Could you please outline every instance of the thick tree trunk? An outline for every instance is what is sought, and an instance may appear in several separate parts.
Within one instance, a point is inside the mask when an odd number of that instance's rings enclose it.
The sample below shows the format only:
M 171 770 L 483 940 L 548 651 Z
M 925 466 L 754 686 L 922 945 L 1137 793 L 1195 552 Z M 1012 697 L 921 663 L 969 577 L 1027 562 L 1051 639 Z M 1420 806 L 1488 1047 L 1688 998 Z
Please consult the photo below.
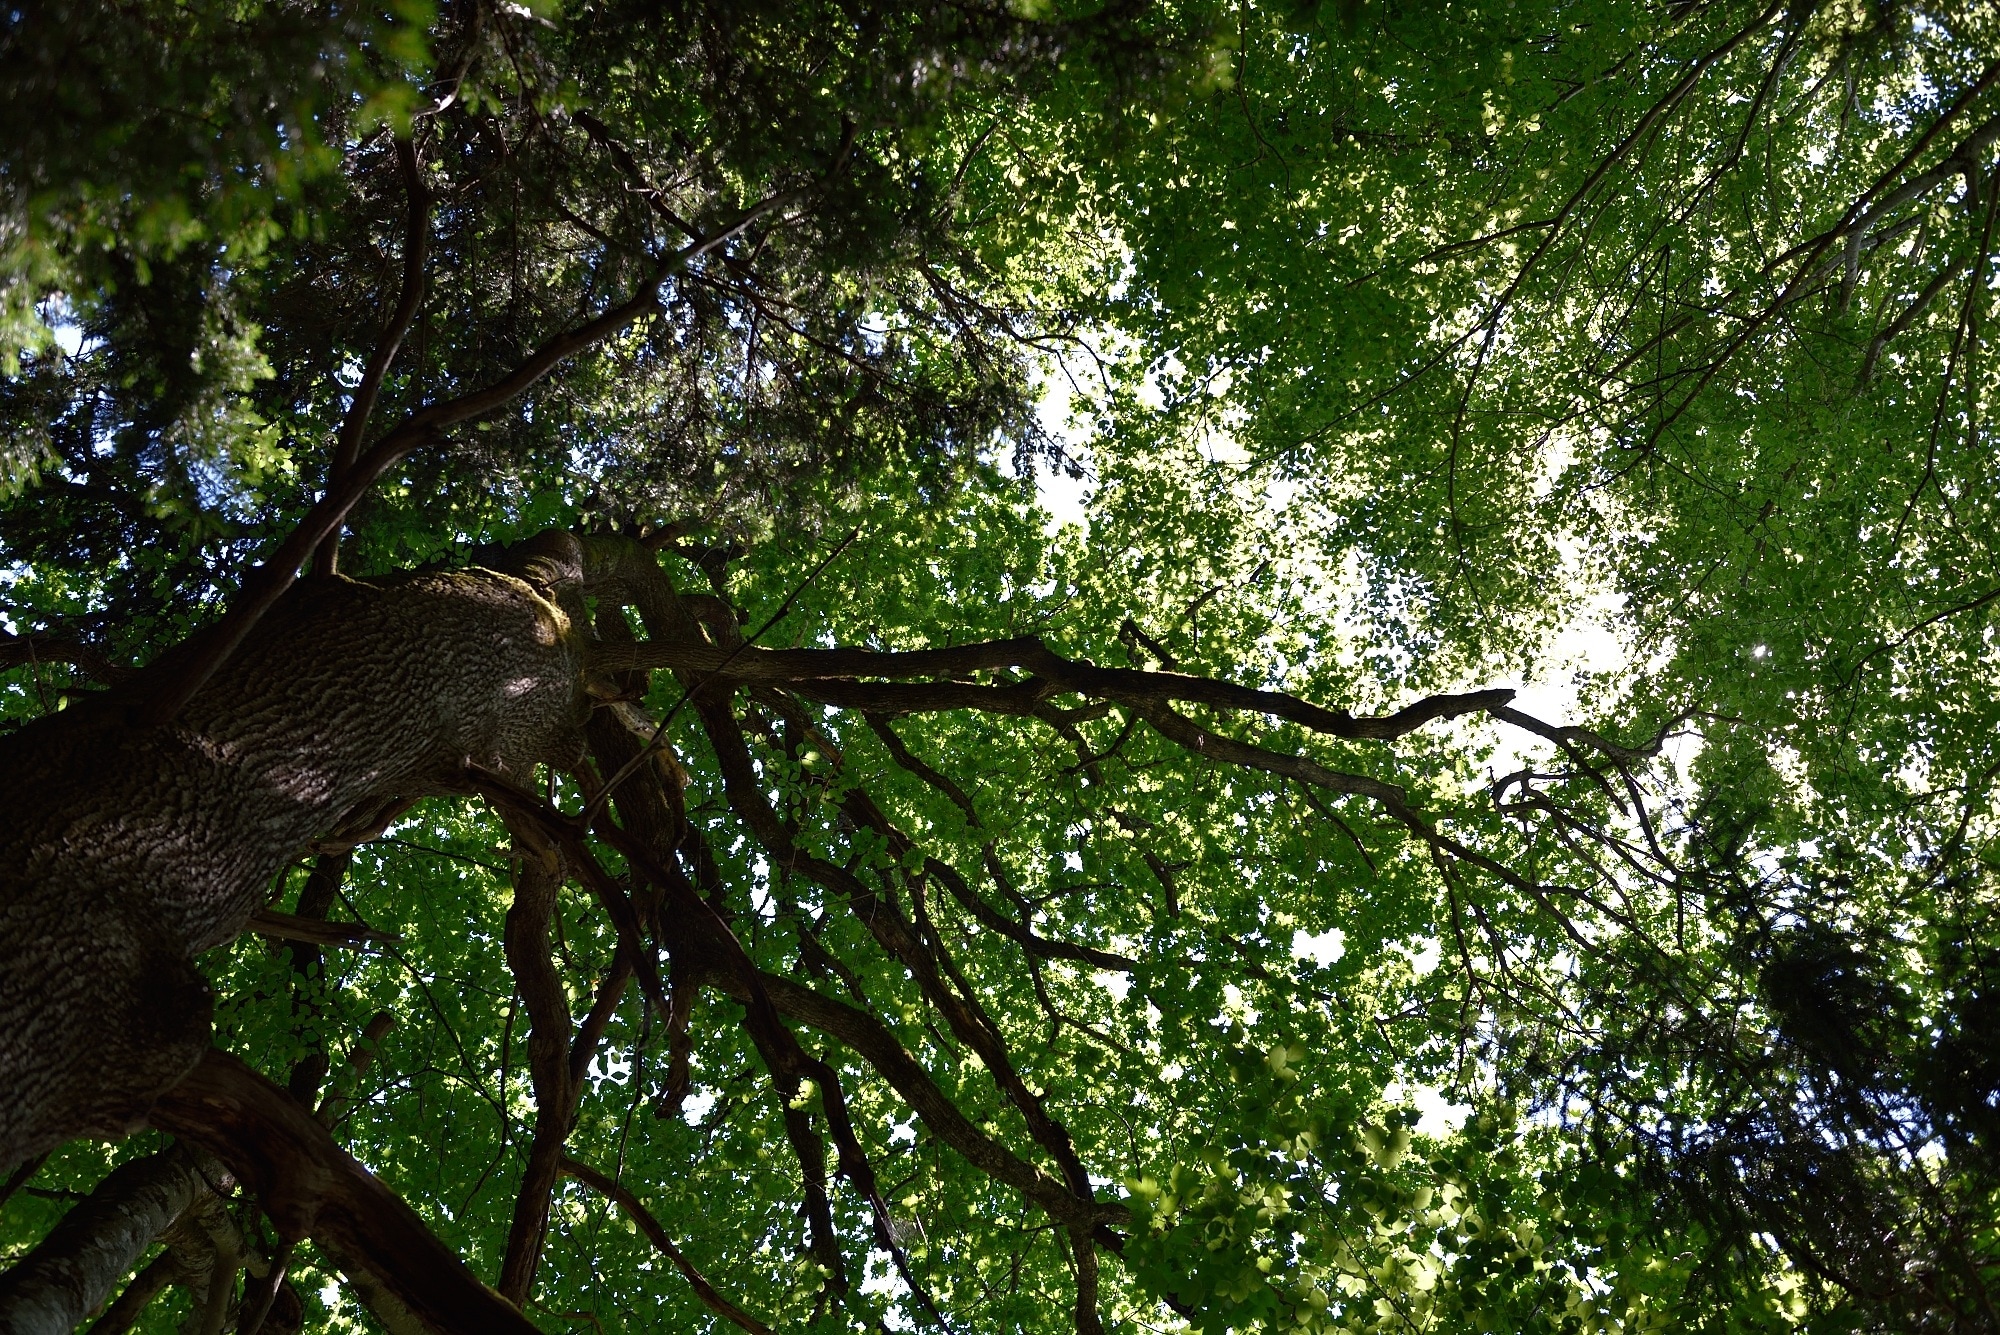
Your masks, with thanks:
M 284 1238 L 312 1237 L 389 1330 L 414 1333 L 532 1331 L 516 1309 L 479 1282 L 414 1213 L 338 1147 L 300 1101 L 208 1045 L 209 994 L 192 958 L 244 930 L 274 877 L 305 851 L 351 847 L 420 795 L 471 791 L 473 769 L 521 779 L 538 763 L 574 764 L 588 713 L 581 637 L 552 595 L 582 579 L 582 552 L 574 538 L 552 533 L 511 554 L 508 572 L 476 570 L 362 582 L 333 577 L 303 583 L 266 617 L 169 725 L 142 725 L 152 671 L 107 694 L 0 740 L 0 1170 L 80 1135 L 117 1136 L 150 1123 L 218 1156 L 251 1188 Z M 126 1236 L 157 1235 L 156 1209 L 66 1220 L 71 1253 L 105 1251 L 86 1288 L 45 1322 L 51 1330 L 89 1310 L 137 1257 Z M 8 1283 L 18 1289 L 40 1280 L 26 1271 Z
M 262 902 L 271 879 L 316 840 L 354 838 L 413 796 L 462 789 L 467 761 L 508 774 L 577 755 L 584 712 L 579 653 L 567 616 L 527 581 L 479 570 L 366 583 L 334 578 L 303 583 L 275 610 L 169 726 L 133 726 L 148 677 L 0 739 L 0 1037 L 0 1168 L 80 1135 L 120 1136 L 143 1122 L 155 1099 L 191 1070 L 208 1046 L 209 994 L 191 957 L 236 935 Z

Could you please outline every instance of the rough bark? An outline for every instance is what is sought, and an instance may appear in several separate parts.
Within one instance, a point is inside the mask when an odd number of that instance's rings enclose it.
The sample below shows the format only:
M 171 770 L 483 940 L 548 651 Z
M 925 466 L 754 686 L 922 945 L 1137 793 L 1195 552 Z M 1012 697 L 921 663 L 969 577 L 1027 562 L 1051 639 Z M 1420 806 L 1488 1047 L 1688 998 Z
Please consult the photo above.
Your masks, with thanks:
M 168 726 L 136 725 L 150 675 L 0 739 L 0 1024 L 0 1168 L 80 1135 L 118 1137 L 144 1121 L 152 1101 L 194 1067 L 207 1047 L 210 997 L 191 957 L 243 931 L 273 877 L 313 842 L 364 834 L 368 823 L 420 794 L 461 790 L 467 761 L 505 774 L 577 756 L 585 707 L 576 642 L 567 615 L 525 579 L 481 570 L 362 582 L 333 577 L 297 586 Z
M 126 1335 L 153 1299 L 172 1282 L 176 1272 L 175 1260 L 170 1252 L 163 1252 L 131 1279 L 120 1295 L 90 1328 L 89 1335 Z
M 194 1157 L 178 1146 L 118 1166 L 87 1198 L 75 1205 L 33 1251 L 0 1277 L 0 1329 L 12 1335 L 66 1335 L 105 1304 L 113 1289 L 158 1237 L 209 1187 Z

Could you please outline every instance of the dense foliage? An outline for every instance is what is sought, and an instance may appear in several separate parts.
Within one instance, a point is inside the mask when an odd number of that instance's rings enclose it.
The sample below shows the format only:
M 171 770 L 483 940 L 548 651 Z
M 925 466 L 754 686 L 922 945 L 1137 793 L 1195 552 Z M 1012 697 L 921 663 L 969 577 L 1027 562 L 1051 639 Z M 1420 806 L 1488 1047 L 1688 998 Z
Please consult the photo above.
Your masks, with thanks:
M 637 986 L 613 997 L 564 1152 L 627 1194 L 565 1178 L 527 1312 L 547 1330 L 719 1328 L 718 1299 L 772 1328 L 1339 1330 L 2000 1330 L 2000 900 L 2000 588 L 1990 342 L 2000 249 L 2000 13 L 1981 5 L 1540 0 L 1251 6 L 484 5 L 42 5 L 1 19 L 0 710 L 40 717 L 140 666 L 227 606 L 248 572 L 382 432 L 508 375 L 553 339 L 660 283 L 658 304 L 475 419 L 425 437 L 348 516 L 344 573 L 475 562 L 548 527 L 637 539 L 762 646 L 913 650 L 1034 636 L 1069 660 L 1224 680 L 1376 716 L 1437 693 L 1537 683 L 1525 697 L 1376 739 L 1196 702 L 1194 745 L 1155 706 L 1078 690 L 1015 712 L 743 683 L 717 695 L 663 671 L 611 708 L 662 743 L 659 791 L 685 794 L 687 875 L 760 968 L 879 1020 L 970 1127 L 948 1134 L 851 1038 L 795 1025 L 841 1088 L 797 1082 L 754 1028 L 744 990 L 673 957 L 675 1014 Z M 360 951 L 246 937 L 211 955 L 219 1043 L 308 1095 L 325 1079 L 338 1137 L 491 1281 L 499 1273 L 539 1107 L 506 925 L 524 853 L 492 805 L 437 798 L 352 855 L 303 859 L 271 900 L 394 935 Z M 0 1240 L 20 1256 L 114 1163 L 158 1148 L 153 1135 L 68 1146 L 13 1185 Z M 558 895 L 554 959 L 578 1017 L 619 970 L 620 935 L 582 875 Z M 1072 1159 L 1115 1222 L 1067 1227 L 966 1147 L 979 1139 L 1060 1179 Z M 307 1329 L 368 1329 L 372 1320 L 307 1248 L 292 1266 Z M 1034 481 L 1087 472 L 1082 522 L 1052 522 Z M 603 765 L 542 779 L 556 810 L 585 810 Z M 200 1305 L 184 1284 L 146 1310 L 163 1331 Z M 837 1144 L 841 1099 L 882 1209 Z M 599 637 L 661 636 L 605 601 Z M 637 891 L 644 869 L 601 841 L 603 865 Z M 985 668 L 960 682 L 1004 691 L 1034 677 Z

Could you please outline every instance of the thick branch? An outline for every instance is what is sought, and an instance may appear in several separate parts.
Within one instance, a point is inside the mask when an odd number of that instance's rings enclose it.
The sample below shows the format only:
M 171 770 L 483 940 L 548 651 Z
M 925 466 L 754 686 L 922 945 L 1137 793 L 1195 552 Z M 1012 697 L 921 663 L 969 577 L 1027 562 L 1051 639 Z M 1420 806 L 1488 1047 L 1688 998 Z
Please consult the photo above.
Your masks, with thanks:
M 0 1277 L 0 1328 L 15 1335 L 66 1335 L 105 1303 L 113 1288 L 160 1235 L 207 1186 L 193 1157 L 177 1146 L 118 1166 L 87 1198 L 72 1208 L 35 1249 Z
M 518 1310 L 480 1282 L 405 1203 L 335 1143 L 323 1126 L 285 1092 L 232 1056 L 211 1050 L 187 1078 L 160 1097 L 153 1110 L 151 1123 L 217 1156 L 260 1200 L 267 1215 L 285 1237 L 312 1237 L 326 1256 L 351 1277 L 364 1298 L 376 1294 L 406 1312 L 416 1329 L 443 1335 L 534 1335 L 535 1328 Z
M 551 959 L 551 925 L 565 872 L 561 857 L 529 820 L 507 814 L 518 862 L 513 901 L 505 920 L 505 953 L 530 1018 L 528 1062 L 536 1109 L 528 1161 L 516 1200 L 498 1286 L 500 1295 L 519 1305 L 531 1294 L 547 1230 L 550 1202 L 572 1116 L 569 1046 L 571 1021 L 567 995 Z
M 1025 713 L 1047 695 L 1069 692 L 1141 705 L 1177 701 L 1270 715 L 1340 738 L 1382 740 L 1398 738 L 1432 721 L 1485 711 L 1508 703 L 1514 692 L 1501 689 L 1427 697 L 1385 717 L 1356 717 L 1344 710 L 1324 708 L 1293 696 L 1180 673 L 1108 668 L 1062 658 L 1032 636 L 942 649 L 896 652 L 843 649 L 766 650 L 744 647 L 725 650 L 691 640 L 593 645 L 589 664 L 597 671 L 666 667 L 740 681 L 808 684 L 801 693 L 819 697 L 867 684 L 839 680 L 855 678 L 954 677 L 1006 668 L 1029 670 L 1044 682 L 1034 693 L 1026 685 L 985 689 L 953 682 L 921 684 L 936 693 L 934 701 L 913 708 L 973 708 Z M 874 708 L 895 708 L 893 692 L 870 696 L 856 691 L 855 703 Z

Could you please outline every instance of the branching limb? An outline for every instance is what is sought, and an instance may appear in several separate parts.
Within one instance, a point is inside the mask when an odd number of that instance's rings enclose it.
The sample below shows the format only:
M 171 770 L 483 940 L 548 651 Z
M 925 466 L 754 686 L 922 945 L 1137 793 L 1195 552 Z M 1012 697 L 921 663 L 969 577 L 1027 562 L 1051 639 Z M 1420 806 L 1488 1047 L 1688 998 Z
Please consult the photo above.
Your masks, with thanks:
M 1384 717 L 1357 717 L 1344 710 L 1324 708 L 1293 696 L 1180 673 L 1108 668 L 1062 658 L 1033 636 L 942 649 L 890 653 L 855 649 L 725 650 L 690 641 L 598 645 L 591 648 L 591 666 L 598 671 L 660 666 L 738 681 L 799 685 L 807 696 L 864 685 L 849 678 L 964 677 L 977 672 L 1013 668 L 1031 672 L 1041 683 L 1033 693 L 1024 687 L 976 688 L 987 693 L 946 704 L 948 688 L 967 689 L 959 682 L 924 683 L 940 693 L 931 708 L 992 708 L 996 692 L 1007 691 L 1023 699 L 1023 706 L 994 712 L 1030 712 L 1039 698 L 1067 692 L 1139 706 L 1179 701 L 1274 716 L 1337 738 L 1391 741 L 1434 721 L 1486 711 L 1506 704 L 1514 692 L 1505 689 L 1429 697 Z M 885 692 L 878 707 L 893 708 Z
M 675 1244 L 656 1218 L 631 1191 L 613 1179 L 573 1159 L 564 1158 L 560 1164 L 563 1174 L 583 1183 L 615 1204 L 687 1280 L 705 1306 L 719 1316 L 753 1335 L 773 1335 L 769 1327 L 724 1298 L 692 1264 Z
M 827 1035 L 861 1058 L 886 1081 L 938 1139 L 990 1177 L 1011 1187 L 1065 1225 L 1092 1228 L 1125 1220 L 1124 1207 L 1077 1199 L 1058 1179 L 1020 1157 L 977 1128 L 938 1086 L 920 1063 L 885 1024 L 870 1013 L 780 975 L 760 972 L 758 978 L 778 1013 Z M 719 968 L 710 968 L 705 980 L 727 994 L 746 1001 L 749 990 L 743 978 Z
M 406 136 L 395 139 L 395 154 L 404 179 L 407 198 L 402 274 L 398 301 L 352 395 L 338 432 L 328 471 L 329 489 L 355 464 L 383 382 L 422 303 L 425 285 L 424 273 L 429 241 L 428 196 L 414 139 Z M 314 550 L 313 567 L 315 574 L 330 575 L 336 570 L 339 533 L 338 527 Z
M 475 1279 L 459 1257 L 432 1234 L 413 1210 L 343 1150 L 301 1105 L 232 1056 L 211 1050 L 191 1074 L 159 1099 L 151 1116 L 153 1124 L 217 1156 L 258 1198 L 282 1237 L 309 1237 L 349 1277 L 391 1331 L 420 1331 L 432 1335 L 534 1335 L 535 1328 L 514 1307 Z
M 547 1230 L 551 1198 L 570 1125 L 572 1105 L 569 1054 L 571 1019 L 566 991 L 551 959 L 551 924 L 565 874 L 561 855 L 532 822 L 511 813 L 503 815 L 513 837 L 517 864 L 513 901 L 506 916 L 504 940 L 506 957 L 529 1016 L 528 1063 L 536 1109 L 528 1160 L 515 1204 L 497 1291 L 518 1306 L 530 1296 Z
M 940 1011 L 954 1034 L 977 1051 L 1000 1089 L 1026 1120 L 1031 1134 L 1056 1159 L 1073 1194 L 1089 1201 L 1093 1191 L 1066 1129 L 1047 1113 L 1040 1099 L 1020 1076 L 995 1026 L 973 1000 L 946 985 L 938 961 L 894 903 L 848 871 L 799 849 L 761 792 L 740 726 L 727 708 L 705 701 L 698 708 L 713 745 L 731 804 L 770 854 L 774 865 L 798 871 L 845 900 L 854 916 L 889 954 L 905 966 L 930 1003 Z M 863 795 L 850 793 L 842 808 L 859 824 L 877 829 L 894 839 L 900 837 Z

